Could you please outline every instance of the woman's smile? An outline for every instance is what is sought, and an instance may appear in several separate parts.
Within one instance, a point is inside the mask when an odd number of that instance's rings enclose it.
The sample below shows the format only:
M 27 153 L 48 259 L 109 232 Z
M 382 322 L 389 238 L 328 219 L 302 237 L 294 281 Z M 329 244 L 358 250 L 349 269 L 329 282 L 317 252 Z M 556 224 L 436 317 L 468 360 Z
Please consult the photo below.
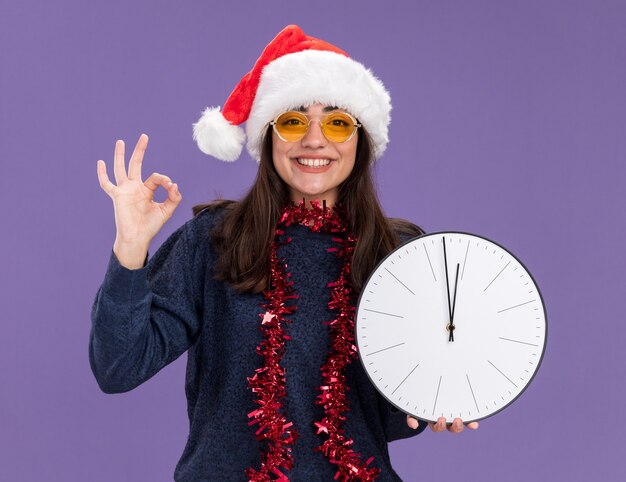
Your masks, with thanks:
M 308 173 L 322 173 L 326 171 L 331 168 L 332 160 L 328 158 L 322 158 L 310 156 L 303 156 L 292 159 L 294 160 L 297 167 L 302 171 Z

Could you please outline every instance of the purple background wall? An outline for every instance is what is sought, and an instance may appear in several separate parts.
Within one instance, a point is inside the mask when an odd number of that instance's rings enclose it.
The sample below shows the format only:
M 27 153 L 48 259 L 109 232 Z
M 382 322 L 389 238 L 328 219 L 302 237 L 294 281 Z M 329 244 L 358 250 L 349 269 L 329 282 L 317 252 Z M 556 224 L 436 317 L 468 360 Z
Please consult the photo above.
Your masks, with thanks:
M 546 356 L 536 378 L 521 398 L 504 412 L 459 435 L 430 433 L 389 445 L 394 466 L 405 481 L 624 480 L 625 287 L 624 183 L 626 154 L 626 5 L 617 1 L 429 1 L 370 3 L 361 1 L 304 2 L 113 1 L 101 2 L 22 0 L 0 4 L 0 138 L 2 227 L 1 231 L 0 442 L 0 479 L 15 481 L 169 481 L 188 436 L 184 387 L 185 355 L 142 386 L 127 394 L 107 395 L 100 392 L 90 370 L 87 355 L 91 303 L 103 277 L 115 234 L 112 204 L 97 182 L 96 160 L 105 159 L 111 179 L 114 141 L 122 137 L 131 150 L 142 131 L 151 136 L 143 173 L 163 172 L 177 182 L 185 199 L 152 245 L 151 255 L 170 233 L 190 218 L 192 205 L 218 196 L 239 198 L 252 181 L 257 165 L 246 156 L 232 165 L 202 155 L 191 139 L 191 126 L 206 105 L 220 105 L 274 35 L 288 23 L 299 23 L 308 34 L 331 41 L 373 69 L 390 89 L 394 105 L 390 147 L 376 170 L 386 213 L 411 219 L 429 230 L 456 229 L 480 233 L 505 245 L 523 260 L 541 287 L 547 306 L 550 331 Z

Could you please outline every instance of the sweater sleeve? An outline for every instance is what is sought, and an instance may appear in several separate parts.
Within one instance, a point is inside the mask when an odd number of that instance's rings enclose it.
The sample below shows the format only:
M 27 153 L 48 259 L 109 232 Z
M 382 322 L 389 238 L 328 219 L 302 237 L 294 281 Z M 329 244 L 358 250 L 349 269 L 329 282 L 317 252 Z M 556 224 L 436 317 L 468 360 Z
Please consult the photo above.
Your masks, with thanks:
M 176 359 L 189 348 L 197 337 L 201 326 L 203 306 L 201 292 L 194 282 L 203 278 L 198 261 L 194 258 L 188 238 L 191 220 L 171 234 L 148 262 L 148 254 L 142 268 L 131 270 L 121 265 L 112 249 L 104 280 L 96 294 L 91 313 L 91 326 L 89 346 L 89 358 L 92 371 L 102 391 L 106 393 L 118 393 L 130 391 L 153 376 L 162 368 Z
M 410 437 L 417 435 L 424 431 L 428 424 L 424 420 L 419 420 L 419 425 L 417 429 L 413 429 L 408 426 L 406 420 L 407 414 L 389 403 L 384 397 L 377 392 L 382 421 L 385 431 L 385 436 L 388 443 L 393 441 Z

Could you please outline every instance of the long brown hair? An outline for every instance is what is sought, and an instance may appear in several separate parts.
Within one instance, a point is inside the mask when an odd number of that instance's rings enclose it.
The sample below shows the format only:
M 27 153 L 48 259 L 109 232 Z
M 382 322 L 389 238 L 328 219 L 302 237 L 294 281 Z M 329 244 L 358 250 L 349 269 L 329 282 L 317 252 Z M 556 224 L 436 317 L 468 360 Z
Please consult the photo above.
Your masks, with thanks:
M 258 174 L 250 190 L 241 201 L 220 200 L 192 206 L 194 216 L 205 209 L 225 208 L 222 220 L 210 233 L 219 256 L 214 269 L 216 279 L 229 282 L 239 292 L 260 292 L 268 287 L 270 268 L 270 250 L 275 228 L 282 209 L 289 200 L 289 189 L 274 167 L 272 155 L 272 131 L 269 127 L 263 138 Z M 373 184 L 371 172 L 372 150 L 370 137 L 363 127 L 358 134 L 355 165 L 349 176 L 339 188 L 338 201 L 347 212 L 352 230 L 357 239 L 352 259 L 351 279 L 355 293 L 359 293 L 368 276 L 379 261 L 399 244 L 399 233 L 415 236 L 423 234 L 423 230 L 416 225 L 402 219 L 386 218 L 383 213 Z

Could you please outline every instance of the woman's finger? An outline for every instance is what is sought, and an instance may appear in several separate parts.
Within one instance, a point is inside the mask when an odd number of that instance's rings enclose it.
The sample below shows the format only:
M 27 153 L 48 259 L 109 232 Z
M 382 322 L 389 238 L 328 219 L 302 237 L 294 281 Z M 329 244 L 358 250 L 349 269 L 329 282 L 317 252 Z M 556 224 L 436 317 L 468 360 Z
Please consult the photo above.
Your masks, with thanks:
M 148 140 L 148 136 L 145 134 L 141 134 L 129 162 L 128 179 L 134 179 L 141 180 L 141 169 L 144 155 L 147 148 Z
M 106 163 L 102 160 L 97 160 L 97 172 L 100 186 L 109 196 L 113 196 L 113 191 L 116 186 L 111 183 L 106 172 Z
M 445 417 L 439 417 L 436 423 L 432 422 L 429 422 L 429 425 L 432 431 L 437 432 L 441 432 L 445 430 L 446 430 L 446 421 Z
M 116 182 L 118 186 L 127 179 L 125 167 L 124 155 L 125 149 L 124 140 L 117 140 L 115 145 L 114 160 L 114 174 Z
M 415 418 L 409 415 L 407 415 L 407 424 L 410 428 L 415 429 L 417 429 L 419 426 L 419 421 Z
M 466 425 L 468 429 L 474 430 L 478 429 L 479 425 L 479 423 L 477 422 L 469 422 L 471 423 L 467 423 Z
M 144 183 L 147 188 L 154 192 L 159 186 L 163 186 L 167 191 L 173 182 L 171 180 L 168 176 L 154 172 L 156 173 L 152 173 Z
M 463 431 L 464 426 L 462 420 L 459 418 L 455 418 L 450 426 L 447 428 L 449 432 L 455 433 L 459 433 Z
M 163 208 L 165 211 L 167 219 L 169 219 L 181 201 L 182 200 L 182 196 L 178 190 L 178 186 L 174 182 L 168 189 L 168 195 L 167 199 L 163 202 Z

